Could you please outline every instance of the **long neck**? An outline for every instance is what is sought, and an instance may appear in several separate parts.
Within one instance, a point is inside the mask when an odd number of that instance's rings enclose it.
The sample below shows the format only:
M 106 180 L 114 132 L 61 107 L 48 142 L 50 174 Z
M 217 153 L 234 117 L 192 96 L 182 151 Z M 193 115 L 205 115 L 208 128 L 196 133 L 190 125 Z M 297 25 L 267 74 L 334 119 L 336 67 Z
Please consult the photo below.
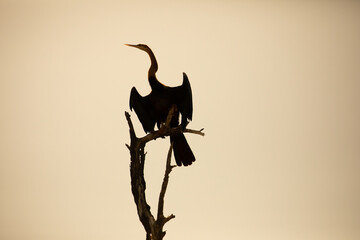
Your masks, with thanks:
M 162 84 L 158 81 L 156 77 L 156 73 L 158 69 L 158 66 L 157 61 L 152 51 L 150 49 L 147 51 L 145 51 L 149 54 L 151 62 L 151 65 L 149 69 L 148 74 L 149 83 L 152 89 L 159 88 L 157 87 L 162 86 Z
M 149 48 L 147 52 L 149 54 L 151 62 L 151 65 L 148 72 L 148 76 L 155 77 L 155 75 L 158 69 L 158 66 L 157 61 L 153 53 Z

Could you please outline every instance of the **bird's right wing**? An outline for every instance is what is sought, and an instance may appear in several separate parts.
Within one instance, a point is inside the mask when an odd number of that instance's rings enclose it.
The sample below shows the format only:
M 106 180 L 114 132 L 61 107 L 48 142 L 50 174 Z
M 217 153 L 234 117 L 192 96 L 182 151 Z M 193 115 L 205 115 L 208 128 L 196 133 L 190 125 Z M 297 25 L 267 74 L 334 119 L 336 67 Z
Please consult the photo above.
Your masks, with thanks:
M 181 87 L 182 87 L 184 96 L 184 113 L 188 119 L 192 120 L 193 109 L 192 94 L 191 86 L 188 78 L 185 72 L 183 74 L 183 83 Z
M 183 129 L 185 128 L 187 123 L 187 119 L 192 120 L 193 109 L 192 96 L 192 92 L 189 80 L 185 72 L 183 74 L 183 84 L 180 86 L 176 87 L 176 92 L 177 90 L 176 96 L 178 97 L 177 102 L 179 110 L 181 113 L 182 117 L 181 124 Z
M 153 117 L 151 104 L 149 103 L 148 96 L 142 97 L 138 92 L 134 86 L 131 91 L 129 104 L 130 106 L 130 110 L 134 109 L 142 125 L 145 132 L 150 132 L 154 130 L 155 122 L 154 118 Z

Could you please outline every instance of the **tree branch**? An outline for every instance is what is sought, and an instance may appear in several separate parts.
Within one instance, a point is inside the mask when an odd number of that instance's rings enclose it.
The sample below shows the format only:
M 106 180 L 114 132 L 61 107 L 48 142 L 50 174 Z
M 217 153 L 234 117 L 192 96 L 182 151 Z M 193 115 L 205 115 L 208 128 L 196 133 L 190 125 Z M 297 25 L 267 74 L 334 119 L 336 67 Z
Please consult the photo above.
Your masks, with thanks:
M 164 202 L 164 198 L 166 191 L 169 179 L 169 175 L 172 170 L 175 166 L 172 166 L 171 163 L 171 157 L 173 145 L 173 143 L 171 143 L 168 153 L 167 158 L 166 167 L 163 181 L 161 191 L 159 197 L 158 206 L 158 210 L 157 219 L 165 219 L 164 215 L 163 214 Z M 176 216 L 172 215 L 174 219 L 174 217 Z
M 162 240 L 165 235 L 163 228 L 166 222 L 176 217 L 172 214 L 165 218 L 163 214 L 164 204 L 164 199 L 169 179 L 169 175 L 171 171 L 175 166 L 171 166 L 172 143 L 168 152 L 164 177 L 161 189 L 159 196 L 157 217 L 156 221 L 150 210 L 150 206 L 147 204 L 145 192 L 146 188 L 146 184 L 144 176 L 145 153 L 144 149 L 147 142 L 162 137 L 178 134 L 182 132 L 187 132 L 204 136 L 203 129 L 198 131 L 196 130 L 186 129 L 182 131 L 181 126 L 174 128 L 170 128 L 170 122 L 176 110 L 175 104 L 170 110 L 165 123 L 161 125 L 160 129 L 150 133 L 141 138 L 136 137 L 136 136 L 130 115 L 127 111 L 125 114 L 129 127 L 130 137 L 130 145 L 126 144 L 126 145 L 130 152 L 131 161 L 130 164 L 131 188 L 135 203 L 137 207 L 138 216 L 146 231 L 146 240 Z

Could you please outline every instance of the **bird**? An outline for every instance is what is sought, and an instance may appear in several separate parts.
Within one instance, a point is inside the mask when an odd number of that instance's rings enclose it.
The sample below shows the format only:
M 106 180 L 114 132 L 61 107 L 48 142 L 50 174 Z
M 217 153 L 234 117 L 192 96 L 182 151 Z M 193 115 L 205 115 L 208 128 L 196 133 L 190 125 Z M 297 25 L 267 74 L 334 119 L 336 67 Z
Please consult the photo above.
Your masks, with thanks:
M 185 72 L 183 75 L 183 81 L 182 85 L 174 87 L 166 86 L 157 79 L 156 74 L 158 67 L 157 61 L 153 52 L 146 44 L 124 44 L 127 46 L 133 47 L 144 51 L 149 55 L 151 62 L 148 72 L 148 80 L 152 91 L 147 96 L 141 96 L 135 87 L 131 89 L 129 105 L 131 111 L 134 110 L 138 118 L 141 123 L 145 133 L 153 132 L 156 123 L 158 129 L 160 129 L 161 123 L 165 123 L 169 110 L 175 104 L 177 108 L 170 122 L 170 127 L 176 127 L 180 125 L 183 131 L 188 123 L 188 120 L 192 120 L 193 109 L 191 85 Z M 176 163 L 179 166 L 189 166 L 195 161 L 195 157 L 183 133 L 181 133 L 170 136 L 170 142 L 173 143 L 173 150 Z M 179 114 L 181 114 L 181 122 L 179 125 Z

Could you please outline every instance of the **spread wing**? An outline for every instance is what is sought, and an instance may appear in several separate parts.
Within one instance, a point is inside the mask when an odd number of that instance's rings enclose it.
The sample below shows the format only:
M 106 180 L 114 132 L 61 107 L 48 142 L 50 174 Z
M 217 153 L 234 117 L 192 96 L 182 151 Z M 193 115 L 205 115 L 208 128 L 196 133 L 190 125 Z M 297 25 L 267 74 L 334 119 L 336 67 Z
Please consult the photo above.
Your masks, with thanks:
M 192 100 L 192 92 L 191 88 L 190 83 L 186 74 L 187 73 L 183 73 L 183 84 L 177 87 L 173 88 L 174 90 L 175 99 L 178 109 L 182 116 L 181 125 L 184 130 L 185 126 L 186 128 L 187 120 L 192 120 L 193 107 Z
M 136 114 L 137 114 L 138 118 L 142 125 L 145 132 L 150 132 L 154 130 L 155 121 L 153 115 L 153 109 L 150 103 L 149 99 L 149 95 L 144 97 L 141 96 L 138 92 L 134 86 L 131 91 L 129 104 L 130 106 L 130 110 L 134 109 Z

